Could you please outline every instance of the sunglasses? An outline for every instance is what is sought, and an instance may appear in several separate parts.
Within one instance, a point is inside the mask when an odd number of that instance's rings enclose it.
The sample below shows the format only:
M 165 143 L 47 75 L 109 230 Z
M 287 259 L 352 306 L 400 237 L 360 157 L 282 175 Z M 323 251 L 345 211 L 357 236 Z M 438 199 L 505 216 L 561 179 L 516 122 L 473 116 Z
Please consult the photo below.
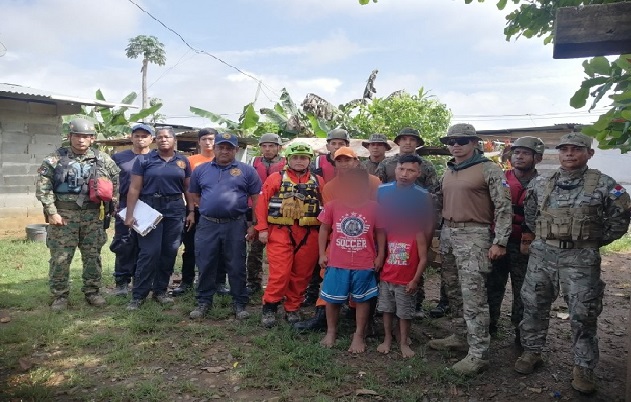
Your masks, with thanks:
M 454 138 L 446 141 L 446 144 L 449 146 L 453 146 L 457 144 L 461 146 L 463 146 L 469 144 L 471 140 L 468 138 Z

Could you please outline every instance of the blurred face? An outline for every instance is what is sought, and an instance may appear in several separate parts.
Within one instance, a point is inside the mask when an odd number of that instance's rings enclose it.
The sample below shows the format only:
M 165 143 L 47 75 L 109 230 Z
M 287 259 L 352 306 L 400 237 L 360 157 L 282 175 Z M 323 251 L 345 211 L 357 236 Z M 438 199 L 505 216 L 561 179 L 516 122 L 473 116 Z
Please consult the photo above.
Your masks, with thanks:
M 215 135 L 213 134 L 208 134 L 201 137 L 198 142 L 200 148 L 200 152 L 204 153 L 204 151 L 208 152 L 212 150 L 213 150 L 215 139 Z
M 144 130 L 140 129 L 133 132 L 131 136 L 132 143 L 133 149 L 137 151 L 141 151 L 148 148 L 153 141 L 153 138 L 150 133 Z
M 305 171 L 308 167 L 310 163 L 311 159 L 308 155 L 292 155 L 289 159 L 288 164 L 291 169 L 296 171 L 301 172 Z
M 381 143 L 372 143 L 368 144 L 368 150 L 370 154 L 370 157 L 374 159 L 381 159 L 385 157 L 386 149 L 386 148 L 385 144 Z
M 419 163 L 407 162 L 402 164 L 398 164 L 395 170 L 395 174 L 396 180 L 398 184 L 407 186 L 414 184 L 416 180 L 420 177 L 421 173 Z
M 562 168 L 566 170 L 575 170 L 580 169 L 586 166 L 588 161 L 594 154 L 594 150 L 589 148 L 571 145 L 564 145 L 559 148 L 559 160 Z
M 354 203 L 364 201 L 369 199 L 369 193 L 370 193 L 368 181 L 366 178 L 356 177 L 358 175 L 350 174 L 340 176 L 341 183 L 344 190 L 340 195 L 340 199 Z
M 341 155 L 336 158 L 335 159 L 335 167 L 339 170 L 346 170 L 354 168 L 357 168 L 359 165 L 359 160 L 349 157 L 345 155 Z
M 233 162 L 235 159 L 238 148 L 228 143 L 222 143 L 214 145 L 215 162 L 220 165 L 227 165 Z
M 157 147 L 159 151 L 166 152 L 174 150 L 176 142 L 175 137 L 167 130 L 159 130 L 156 134 L 156 141 Z
M 81 134 L 69 134 L 68 137 L 72 151 L 76 154 L 84 154 L 89 148 L 93 143 L 95 139 L 95 135 Z
M 516 147 L 511 152 L 511 164 L 513 168 L 524 171 L 528 171 L 534 169 L 536 163 L 536 159 L 537 155 L 531 149 L 523 147 Z
M 402 136 L 399 140 L 398 144 L 400 149 L 400 153 L 403 154 L 413 154 L 415 151 L 418 145 L 418 141 L 416 137 L 410 136 Z
M 468 138 L 452 138 L 448 144 L 448 148 L 452 156 L 453 156 L 457 159 L 468 159 L 473 156 L 474 151 L 477 144 L 477 140 Z M 460 144 L 466 141 L 468 141 L 463 145 Z
M 263 157 L 269 160 L 274 159 L 278 154 L 280 150 L 280 146 L 278 144 L 272 143 L 262 143 L 260 146 L 261 153 Z
M 333 139 L 329 141 L 328 141 L 326 146 L 328 151 L 333 154 L 340 148 L 346 146 L 347 146 L 347 142 L 341 139 Z

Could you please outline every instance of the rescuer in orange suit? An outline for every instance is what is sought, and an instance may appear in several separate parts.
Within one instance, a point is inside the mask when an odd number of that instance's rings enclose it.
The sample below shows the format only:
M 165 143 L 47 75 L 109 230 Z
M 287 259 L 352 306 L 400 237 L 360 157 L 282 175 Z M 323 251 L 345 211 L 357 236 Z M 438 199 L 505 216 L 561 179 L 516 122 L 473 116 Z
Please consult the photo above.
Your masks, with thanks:
M 309 145 L 298 142 L 287 147 L 285 154 L 288 165 L 280 172 L 273 173 L 265 180 L 255 212 L 257 224 L 255 228 L 259 233 L 259 240 L 267 246 L 269 269 L 268 283 L 263 296 L 262 318 L 261 322 L 263 326 L 270 328 L 276 325 L 276 315 L 279 304 L 284 301 L 285 319 L 291 324 L 300 321 L 300 308 L 303 296 L 319 258 L 318 239 L 319 222 L 317 218 L 322 206 L 321 192 L 324 182 L 322 178 L 312 173 L 308 168 L 314 152 Z

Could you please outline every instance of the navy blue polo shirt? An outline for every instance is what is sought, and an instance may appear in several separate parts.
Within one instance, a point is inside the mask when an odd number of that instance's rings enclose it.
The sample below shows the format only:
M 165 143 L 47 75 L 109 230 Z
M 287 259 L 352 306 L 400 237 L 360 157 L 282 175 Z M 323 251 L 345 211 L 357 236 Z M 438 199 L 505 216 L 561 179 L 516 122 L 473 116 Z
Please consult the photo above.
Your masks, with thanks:
M 161 158 L 156 150 L 153 150 L 142 157 L 137 158 L 132 169 L 132 175 L 143 176 L 143 187 L 141 191 L 141 195 L 152 195 L 157 193 L 164 195 L 174 195 L 184 193 L 184 179 L 191 176 L 191 170 L 190 165 L 186 157 L 177 152 L 168 162 Z
M 112 155 L 113 160 L 120 169 L 119 178 L 119 195 L 120 193 L 119 201 L 122 206 L 126 205 L 126 198 L 130 185 L 132 168 L 139 154 L 135 154 L 132 150 L 125 150 Z
M 189 192 L 200 194 L 199 210 L 202 215 L 217 218 L 236 218 L 245 214 L 248 208 L 248 197 L 260 193 L 262 183 L 254 168 L 242 162 L 234 161 L 229 166 L 221 166 L 213 161 L 198 166 L 193 172 L 190 182 Z

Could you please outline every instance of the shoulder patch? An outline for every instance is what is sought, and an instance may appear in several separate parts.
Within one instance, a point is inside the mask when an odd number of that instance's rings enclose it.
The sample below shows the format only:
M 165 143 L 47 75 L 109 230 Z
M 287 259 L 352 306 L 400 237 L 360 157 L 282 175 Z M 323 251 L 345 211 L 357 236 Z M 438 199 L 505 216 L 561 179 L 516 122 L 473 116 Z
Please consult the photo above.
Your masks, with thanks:
M 501 183 L 503 187 L 507 187 L 508 188 L 510 187 L 506 179 L 504 177 L 502 180 L 501 178 Z
M 49 171 L 47 167 L 43 165 L 42 165 L 37 171 L 39 175 L 45 176 L 48 172 Z
M 618 183 L 610 192 L 611 195 L 615 198 L 617 198 L 626 193 L 626 189 L 620 185 Z

